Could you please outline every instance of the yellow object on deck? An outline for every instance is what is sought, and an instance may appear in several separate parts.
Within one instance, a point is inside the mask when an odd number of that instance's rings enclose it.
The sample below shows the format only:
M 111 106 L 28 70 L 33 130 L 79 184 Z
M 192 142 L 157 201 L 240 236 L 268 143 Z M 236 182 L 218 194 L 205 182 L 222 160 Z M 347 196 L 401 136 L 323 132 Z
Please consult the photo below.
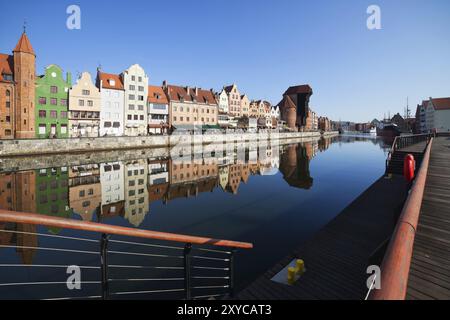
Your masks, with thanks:
M 297 259 L 296 264 L 296 274 L 299 275 L 303 274 L 305 270 L 305 265 L 303 260 L 301 259 Z
M 296 275 L 297 271 L 296 273 L 296 268 L 292 267 L 289 267 L 288 269 L 288 273 L 287 280 L 289 284 L 293 284 L 295 281 Z

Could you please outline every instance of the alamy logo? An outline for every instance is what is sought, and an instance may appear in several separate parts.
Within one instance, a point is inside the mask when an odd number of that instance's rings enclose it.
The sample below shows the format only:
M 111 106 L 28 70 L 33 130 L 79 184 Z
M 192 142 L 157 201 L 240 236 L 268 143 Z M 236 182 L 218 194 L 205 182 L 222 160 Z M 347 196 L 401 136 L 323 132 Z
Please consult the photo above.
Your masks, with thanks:
M 377 5 L 370 5 L 367 9 L 367 14 L 369 14 L 369 16 L 367 19 L 367 28 L 370 30 L 380 30 L 381 28 L 381 10 L 379 6 Z
M 70 275 L 67 279 L 66 284 L 68 289 L 71 290 L 80 290 L 81 288 L 81 271 L 80 267 L 75 265 L 70 265 L 72 266 L 68 266 L 66 273 Z
M 366 284 L 369 291 L 376 289 L 378 290 L 381 289 L 381 271 L 379 266 L 375 265 L 372 265 L 367 268 L 366 273 L 370 275 L 367 280 Z
M 69 30 L 80 30 L 81 28 L 81 10 L 79 6 L 77 5 L 71 5 L 67 7 L 66 12 L 69 16 L 66 21 L 66 25 Z

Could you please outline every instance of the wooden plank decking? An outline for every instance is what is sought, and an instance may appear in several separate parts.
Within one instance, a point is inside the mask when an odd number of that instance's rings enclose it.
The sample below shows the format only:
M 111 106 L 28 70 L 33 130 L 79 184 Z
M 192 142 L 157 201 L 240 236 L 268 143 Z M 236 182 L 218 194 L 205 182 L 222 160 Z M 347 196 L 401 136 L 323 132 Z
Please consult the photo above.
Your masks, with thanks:
M 380 263 L 371 261 L 375 252 L 391 236 L 399 213 L 406 197 L 406 183 L 402 176 L 394 176 L 390 179 L 381 178 L 377 181 L 316 235 L 297 250 L 285 258 L 248 287 L 238 294 L 237 299 L 283 299 L 287 300 L 298 299 L 364 299 L 368 290 L 366 284 L 367 276 L 366 269 L 369 264 Z M 286 285 L 271 281 L 272 277 L 284 268 L 293 258 L 300 258 L 305 261 L 306 273 L 292 286 Z
M 417 232 L 415 237 L 412 261 L 408 283 L 407 299 L 450 299 L 450 137 L 439 137 L 434 140 L 432 147 L 427 179 L 426 183 Z

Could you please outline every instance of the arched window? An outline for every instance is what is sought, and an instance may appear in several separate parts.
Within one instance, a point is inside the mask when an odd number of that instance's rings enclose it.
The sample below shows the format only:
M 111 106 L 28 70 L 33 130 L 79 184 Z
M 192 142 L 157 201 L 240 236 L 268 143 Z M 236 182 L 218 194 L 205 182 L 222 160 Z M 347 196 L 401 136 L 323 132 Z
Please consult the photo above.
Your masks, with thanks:
M 9 97 L 10 97 L 11 93 L 10 90 L 6 90 L 6 96 Z

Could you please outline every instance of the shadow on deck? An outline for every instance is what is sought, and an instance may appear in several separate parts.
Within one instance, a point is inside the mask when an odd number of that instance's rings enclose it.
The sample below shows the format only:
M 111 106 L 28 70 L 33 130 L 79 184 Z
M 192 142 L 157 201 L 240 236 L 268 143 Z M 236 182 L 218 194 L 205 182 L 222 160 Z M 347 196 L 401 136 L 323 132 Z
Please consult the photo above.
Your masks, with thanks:
M 305 243 L 294 252 L 285 258 L 237 295 L 238 299 L 296 300 L 301 299 L 364 299 L 368 290 L 366 283 L 368 276 L 366 272 L 367 266 L 373 264 L 379 265 L 383 256 L 385 247 L 393 231 L 407 195 L 407 183 L 402 176 L 395 175 L 390 178 L 382 177 L 371 186 L 311 239 Z M 306 272 L 295 284 L 291 286 L 272 281 L 271 278 L 279 272 L 295 258 L 304 259 L 306 268 Z

